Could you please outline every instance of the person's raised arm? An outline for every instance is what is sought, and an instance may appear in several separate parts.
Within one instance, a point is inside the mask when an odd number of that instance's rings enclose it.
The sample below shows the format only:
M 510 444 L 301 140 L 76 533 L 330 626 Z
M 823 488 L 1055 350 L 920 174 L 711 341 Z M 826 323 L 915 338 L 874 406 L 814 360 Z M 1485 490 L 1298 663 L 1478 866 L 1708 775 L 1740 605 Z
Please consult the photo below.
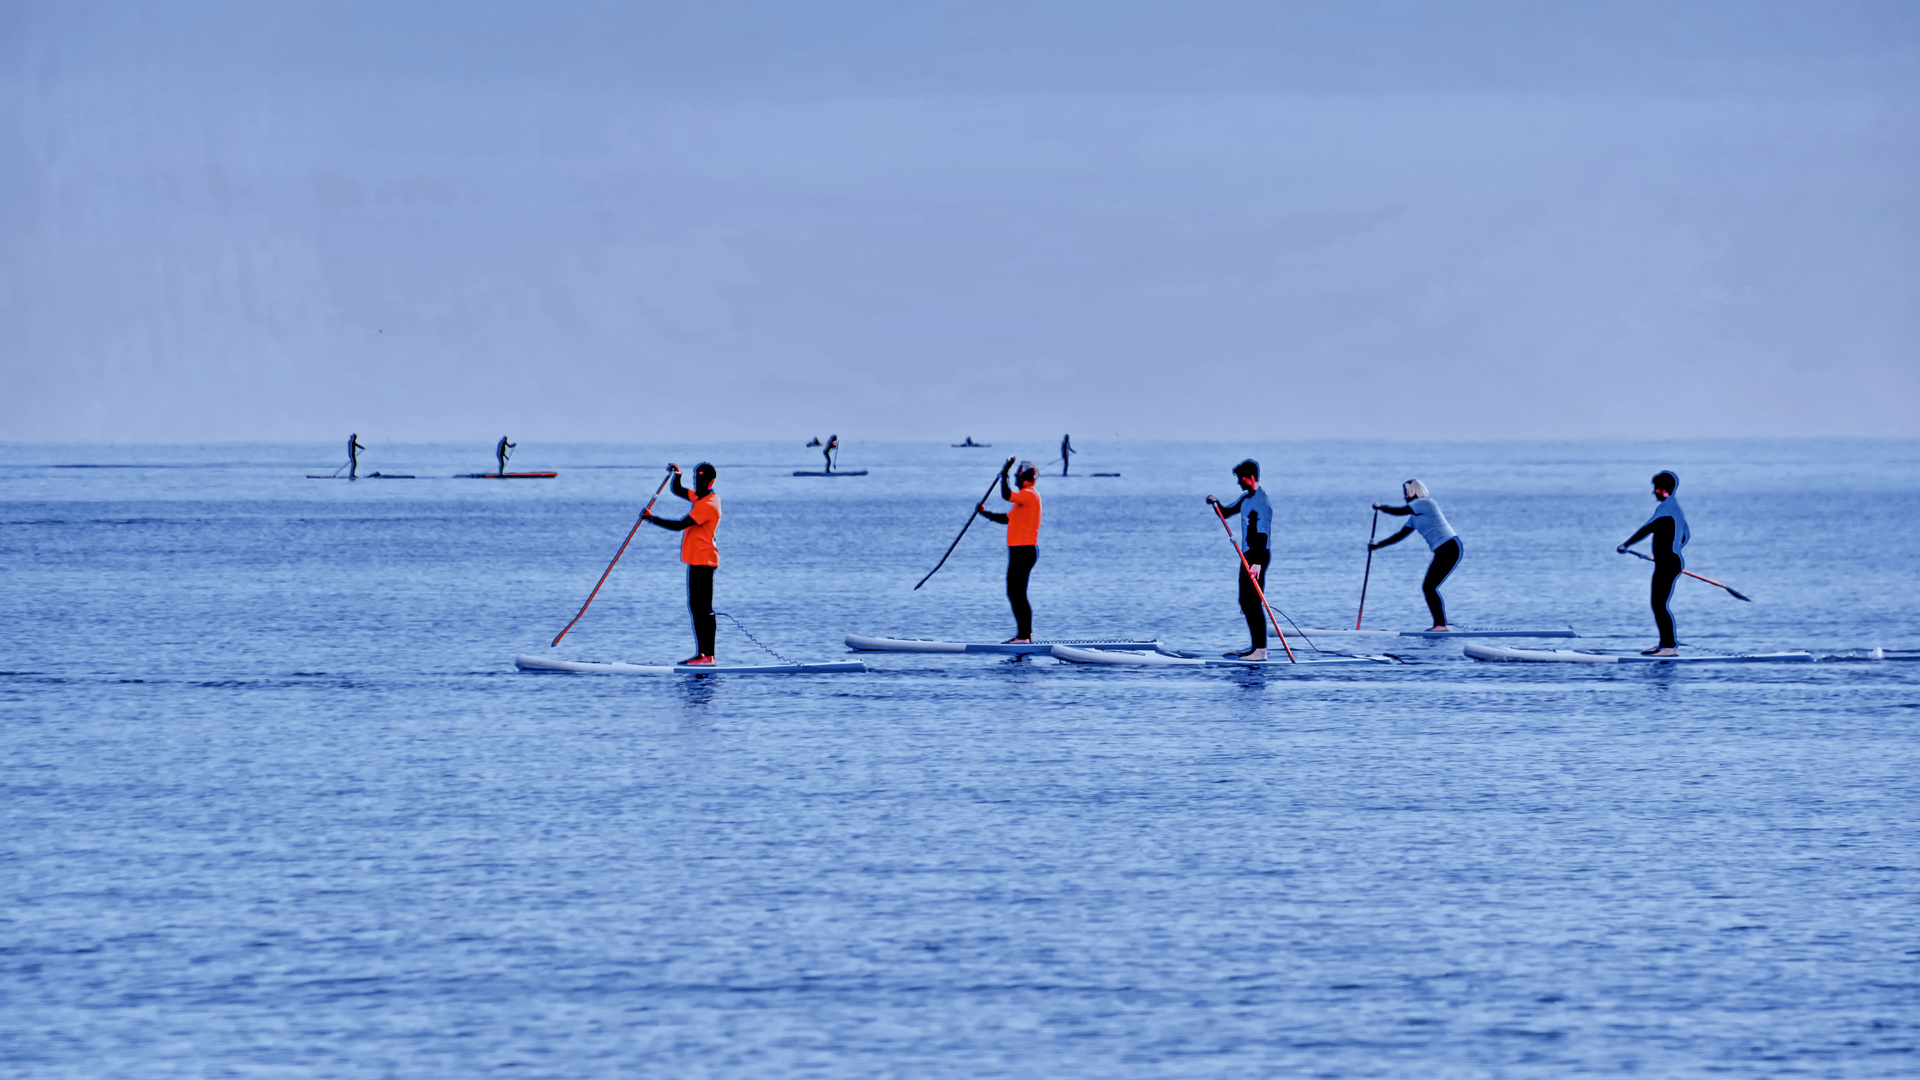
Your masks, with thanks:
M 681 471 L 676 464 L 670 464 L 669 467 L 673 475 L 670 487 L 671 492 L 677 497 L 691 501 L 693 496 L 683 484 Z
M 1013 457 L 1009 457 L 1004 464 L 1000 474 L 999 480 L 1001 496 L 1004 501 L 1012 502 L 1013 492 L 1009 484 L 1009 472 L 1017 460 Z

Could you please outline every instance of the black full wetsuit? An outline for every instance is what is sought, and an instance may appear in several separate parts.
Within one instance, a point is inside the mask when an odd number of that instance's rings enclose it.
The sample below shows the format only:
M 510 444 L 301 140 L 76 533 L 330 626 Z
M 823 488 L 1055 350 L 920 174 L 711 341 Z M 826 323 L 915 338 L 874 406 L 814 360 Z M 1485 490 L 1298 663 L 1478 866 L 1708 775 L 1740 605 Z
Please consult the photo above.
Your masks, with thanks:
M 1654 560 L 1650 591 L 1650 603 L 1658 631 L 1660 648 L 1678 648 L 1675 623 L 1669 607 L 1673 588 L 1685 567 L 1682 549 L 1690 539 L 1690 532 L 1675 497 L 1670 495 L 1651 518 L 1622 546 L 1630 546 L 1643 538 L 1651 537 Z
M 349 460 L 350 479 L 357 479 L 357 451 L 367 449 L 357 442 L 357 433 L 350 436 L 348 448 L 350 461 Z
M 1265 649 L 1268 641 L 1267 621 L 1262 597 L 1271 560 L 1271 504 L 1263 489 L 1256 488 L 1231 504 L 1220 509 L 1223 516 L 1231 517 L 1244 511 L 1247 517 L 1243 527 L 1243 553 L 1247 565 L 1241 567 L 1238 578 L 1238 594 L 1239 606 L 1248 627 L 1252 649 Z M 1254 577 L 1249 575 L 1248 567 L 1252 567 Z

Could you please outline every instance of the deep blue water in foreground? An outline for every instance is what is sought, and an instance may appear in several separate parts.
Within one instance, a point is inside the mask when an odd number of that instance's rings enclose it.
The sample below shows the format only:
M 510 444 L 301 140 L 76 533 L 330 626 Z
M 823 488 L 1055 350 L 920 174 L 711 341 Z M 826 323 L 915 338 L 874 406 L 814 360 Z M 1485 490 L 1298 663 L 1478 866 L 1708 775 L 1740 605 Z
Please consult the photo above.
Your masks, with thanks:
M 779 652 L 839 659 L 842 633 L 1006 638 L 999 528 L 982 522 L 925 590 L 914 591 L 1007 451 L 1045 459 L 1049 448 L 849 445 L 841 464 L 867 478 L 794 479 L 819 458 L 795 445 L 521 448 L 515 467 L 559 469 L 554 482 L 449 480 L 487 467 L 486 447 L 375 447 L 364 468 L 418 474 L 417 481 L 322 482 L 336 451 L 309 447 L 0 447 L 0 1074 L 39 1077 L 1104 1077 L 1913 1076 L 1920 1073 L 1920 664 L 1867 657 L 1920 648 L 1920 443 L 1086 446 L 1075 470 L 1123 476 L 1041 481 L 1047 516 L 1033 592 L 1041 635 L 1145 635 L 1212 651 L 1242 645 L 1230 550 L 1200 496 L 1229 493 L 1234 460 L 1262 457 L 1280 521 L 1273 596 L 1301 625 L 1352 625 L 1372 502 L 1421 476 L 1465 538 L 1467 557 L 1446 591 L 1458 623 L 1572 625 L 1602 650 L 1651 645 L 1646 565 L 1611 551 L 1651 511 L 1647 476 L 1674 467 L 1695 535 L 1689 565 L 1755 596 L 1750 605 L 1684 579 L 1675 596 L 1682 639 L 1698 650 L 1813 649 L 1817 665 L 1666 668 L 1487 665 L 1462 659 L 1458 643 L 1396 645 L 1408 666 L 1312 673 L 1117 669 L 982 657 L 874 656 L 864 676 L 659 678 L 516 673 L 513 654 L 542 651 L 591 588 L 668 459 L 717 461 L 725 507 L 718 603 Z M 646 529 L 558 656 L 660 663 L 691 652 L 672 537 Z M 1422 627 L 1418 542 L 1375 556 L 1368 625 Z M 722 659 L 762 656 L 723 619 Z

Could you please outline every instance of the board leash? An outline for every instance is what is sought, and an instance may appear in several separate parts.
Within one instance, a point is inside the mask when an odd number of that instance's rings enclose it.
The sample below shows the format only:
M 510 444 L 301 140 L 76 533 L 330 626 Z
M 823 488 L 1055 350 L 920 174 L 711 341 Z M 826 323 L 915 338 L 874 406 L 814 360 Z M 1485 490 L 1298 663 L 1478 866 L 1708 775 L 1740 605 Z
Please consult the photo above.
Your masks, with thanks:
M 713 615 L 725 617 L 750 641 L 764 651 L 789 665 L 800 666 L 801 662 L 786 656 L 763 643 L 749 631 L 735 617 L 728 613 L 715 611 Z

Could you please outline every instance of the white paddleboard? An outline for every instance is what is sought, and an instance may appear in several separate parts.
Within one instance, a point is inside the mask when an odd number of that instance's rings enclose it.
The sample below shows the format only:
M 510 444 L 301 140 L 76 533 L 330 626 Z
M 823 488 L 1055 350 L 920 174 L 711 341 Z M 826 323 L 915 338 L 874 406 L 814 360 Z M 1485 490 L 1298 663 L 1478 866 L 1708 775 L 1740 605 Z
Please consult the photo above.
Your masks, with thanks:
M 1642 663 L 1669 664 L 1678 662 L 1699 663 L 1777 662 L 1798 663 L 1812 662 L 1815 658 L 1807 651 L 1795 651 L 1755 654 L 1721 655 L 1699 654 L 1670 657 L 1606 654 L 1565 650 L 1540 650 L 1516 649 L 1470 643 L 1463 647 L 1464 655 L 1477 660 L 1521 662 L 1545 662 L 1597 664 Z
M 1335 630 L 1304 628 L 1296 633 L 1309 637 L 1377 638 L 1386 637 L 1435 639 L 1446 638 L 1485 637 L 1572 638 L 1579 636 L 1572 628 L 1567 627 L 1555 629 L 1516 629 L 1498 628 L 1476 629 L 1457 629 L 1441 632 L 1418 630 L 1339 629 Z
M 1056 644 L 1050 651 L 1055 658 L 1072 663 L 1141 666 L 1236 668 L 1253 668 L 1272 667 L 1289 668 L 1313 665 L 1341 665 L 1396 664 L 1401 661 L 1385 656 L 1345 656 L 1304 658 L 1291 662 L 1283 655 L 1263 661 L 1183 657 L 1163 652 L 1115 652 Z
M 916 652 L 929 653 L 984 653 L 1022 655 L 1047 653 L 1057 644 L 1115 650 L 1156 650 L 1160 646 L 1153 640 L 1050 639 L 1018 644 L 999 642 L 956 642 L 916 639 L 899 639 L 863 636 L 849 633 L 845 637 L 846 646 L 857 651 Z
M 716 674 L 781 674 L 863 672 L 869 670 L 861 661 L 845 661 L 791 664 L 644 665 L 614 662 L 588 662 L 554 659 L 524 654 L 515 657 L 515 666 L 522 670 L 609 674 L 635 674 L 656 675 L 679 674 L 695 675 Z

